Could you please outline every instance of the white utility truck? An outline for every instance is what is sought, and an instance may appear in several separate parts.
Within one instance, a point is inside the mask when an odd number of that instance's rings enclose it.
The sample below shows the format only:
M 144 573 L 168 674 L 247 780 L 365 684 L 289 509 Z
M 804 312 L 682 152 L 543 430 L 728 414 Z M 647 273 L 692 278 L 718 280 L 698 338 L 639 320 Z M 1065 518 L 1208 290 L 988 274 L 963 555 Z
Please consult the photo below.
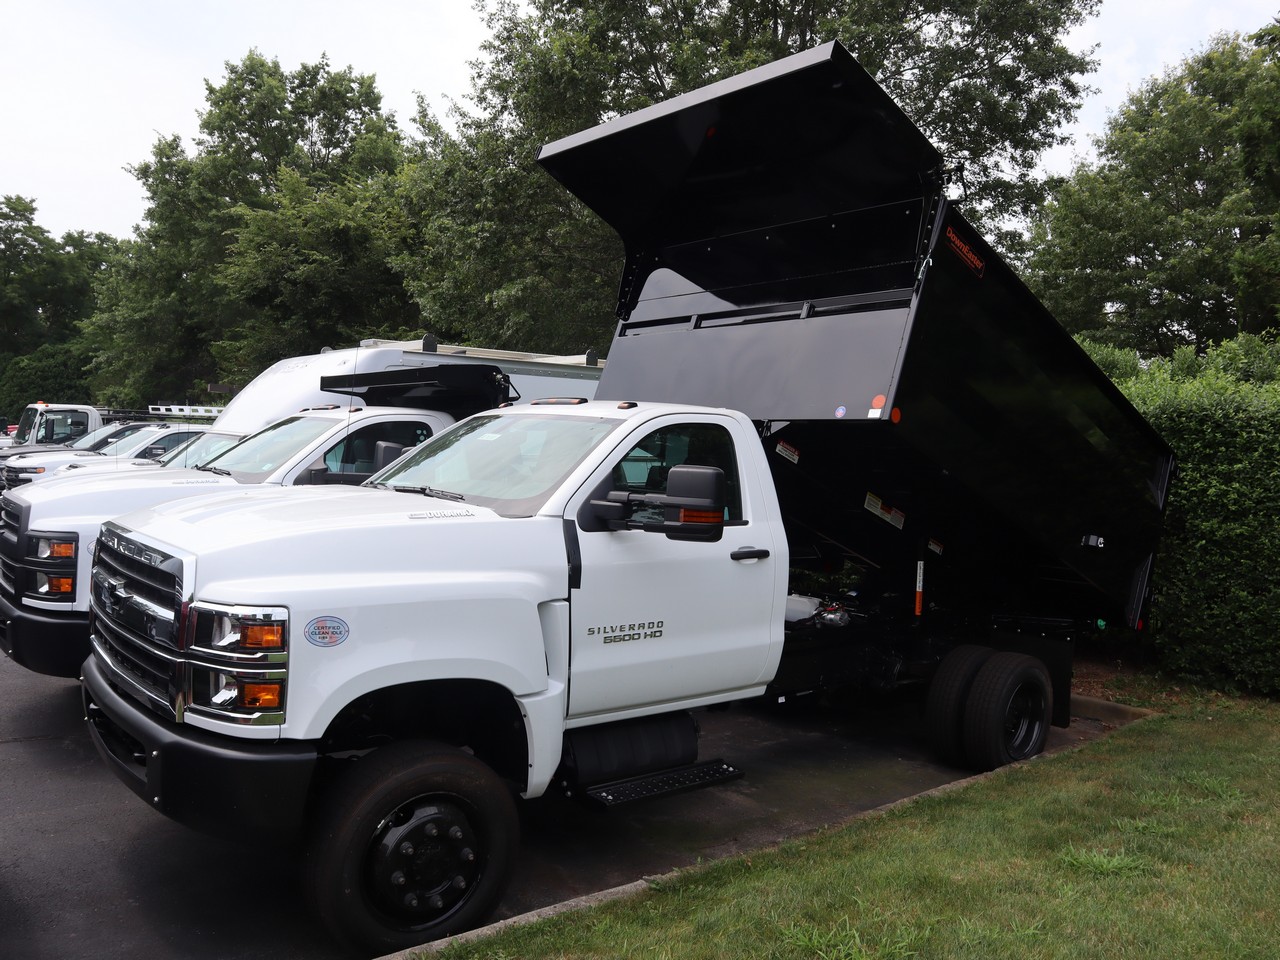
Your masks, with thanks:
M 580 398 L 593 395 L 602 367 L 572 358 L 461 348 L 434 348 L 432 343 L 376 341 L 357 348 L 280 361 L 258 377 L 232 401 L 210 431 L 209 455 L 199 454 L 198 466 L 187 467 L 191 454 L 160 469 L 136 469 L 52 478 L 5 491 L 0 498 L 0 648 L 14 661 L 35 672 L 76 678 L 89 649 L 90 567 L 94 545 L 101 523 L 122 513 L 220 489 L 257 485 L 357 484 L 402 453 L 465 416 L 520 397 L 571 391 Z M 294 411 L 243 439 L 232 431 L 258 425 L 260 416 L 278 416 L 285 409 Z
M 189 422 L 170 422 L 156 423 L 138 422 L 137 428 L 95 450 L 78 450 L 67 447 L 52 449 L 39 453 L 21 454 L 7 459 L 0 474 L 3 479 L 0 488 L 11 489 L 39 480 L 50 478 L 57 469 L 78 463 L 111 463 L 130 462 L 148 452 L 157 457 L 203 433 L 207 425 Z
M 333 933 L 374 953 L 401 949 L 478 924 L 499 900 L 518 838 L 515 799 L 562 788 L 606 807 L 744 775 L 731 760 L 698 758 L 697 712 L 739 701 L 928 684 L 929 729 L 945 757 L 984 769 L 1038 753 L 1050 724 L 1068 724 L 1072 640 L 1105 619 L 1136 626 L 1143 613 L 1172 460 L 1169 449 L 947 200 L 940 155 L 840 45 L 829 44 L 545 146 L 539 162 L 622 234 L 627 253 L 616 334 L 594 402 L 532 404 L 480 413 L 437 435 L 359 487 L 245 491 L 183 500 L 106 523 L 93 565 L 92 654 L 83 667 L 86 717 L 99 751 L 122 780 L 158 811 L 196 828 L 255 843 L 301 843 L 307 898 Z
M 100 428 L 125 421 L 135 421 L 159 419 L 190 419 L 209 420 L 221 414 L 221 408 L 164 404 L 151 405 L 146 411 L 125 410 L 77 404 L 51 403 L 38 401 L 25 407 L 9 443 L 0 448 L 0 463 L 13 456 L 46 450 L 75 443 L 94 433 L 100 446 L 110 441 L 111 433 Z M 92 444 L 80 448 L 97 449 Z

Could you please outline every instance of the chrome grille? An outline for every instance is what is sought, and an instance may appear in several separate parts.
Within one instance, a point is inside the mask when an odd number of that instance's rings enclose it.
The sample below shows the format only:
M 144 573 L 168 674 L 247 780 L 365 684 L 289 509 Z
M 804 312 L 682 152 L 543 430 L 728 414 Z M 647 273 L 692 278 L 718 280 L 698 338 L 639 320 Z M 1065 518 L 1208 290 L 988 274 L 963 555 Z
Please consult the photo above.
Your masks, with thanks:
M 16 596 L 14 581 L 16 566 L 8 558 L 0 557 L 0 589 L 11 597 Z
M 127 692 L 172 718 L 179 714 L 178 692 L 183 689 L 183 662 L 179 655 L 181 561 L 131 540 L 111 524 L 106 524 L 98 539 L 92 582 L 93 641 L 95 653 L 111 670 L 111 675 Z
M 0 528 L 4 533 L 16 537 L 20 524 L 20 516 L 17 506 L 8 496 L 0 498 Z

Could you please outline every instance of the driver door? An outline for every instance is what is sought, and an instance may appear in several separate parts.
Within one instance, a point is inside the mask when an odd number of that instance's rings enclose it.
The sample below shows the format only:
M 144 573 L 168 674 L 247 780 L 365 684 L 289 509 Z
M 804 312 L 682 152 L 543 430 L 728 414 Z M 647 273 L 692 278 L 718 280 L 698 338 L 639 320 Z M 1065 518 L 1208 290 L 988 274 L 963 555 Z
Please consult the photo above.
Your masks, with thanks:
M 571 591 L 569 719 L 654 711 L 682 703 L 707 702 L 760 685 L 771 668 L 771 638 L 781 638 L 781 598 L 785 589 L 786 549 L 779 527 L 767 522 L 758 497 L 745 496 L 742 459 L 725 424 L 709 417 L 704 421 L 675 420 L 659 425 L 604 465 L 578 502 L 576 532 L 581 560 L 579 582 Z M 609 489 L 665 493 L 666 473 L 673 466 L 686 463 L 716 466 L 725 472 L 727 500 L 725 533 L 719 542 L 674 541 L 661 533 L 637 530 L 608 531 L 583 522 L 591 497 L 603 497 Z M 661 507 L 640 507 L 635 519 L 661 519 Z

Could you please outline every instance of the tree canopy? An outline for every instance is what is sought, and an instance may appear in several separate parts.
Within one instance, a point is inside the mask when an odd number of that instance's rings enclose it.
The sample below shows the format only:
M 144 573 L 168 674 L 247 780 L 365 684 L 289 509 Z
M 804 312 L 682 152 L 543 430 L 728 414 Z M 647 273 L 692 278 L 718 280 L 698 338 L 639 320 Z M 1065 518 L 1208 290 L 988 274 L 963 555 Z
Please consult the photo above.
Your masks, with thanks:
M 1098 162 L 1081 165 L 1056 191 L 1033 235 L 1031 266 L 1034 286 L 1065 327 L 1095 339 L 1167 357 L 1186 344 L 1199 351 L 1242 333 L 1258 333 L 1280 325 L 1280 239 L 1274 229 L 1280 210 L 1280 23 L 1246 38 L 1219 35 L 1199 53 L 1138 89 L 1110 121 L 1098 144 Z
M 529 4 L 497 0 L 486 8 L 491 32 L 473 78 L 473 112 L 455 109 L 456 134 L 423 111 L 422 160 L 402 172 L 402 190 L 418 232 L 400 265 L 429 327 L 447 338 L 469 334 L 485 343 L 544 350 L 605 348 L 610 337 L 622 248 L 611 232 L 539 171 L 534 159 L 541 144 L 833 38 L 843 41 L 964 174 L 971 214 L 996 228 L 1030 211 L 1044 198 L 1034 167 L 1042 151 L 1057 143 L 1080 103 L 1091 59 L 1065 46 L 1066 32 L 1096 11 L 1097 0 L 874 0 L 823 3 L 768 0 L 536 0 Z
M 276 359 L 400 327 L 410 309 L 408 296 L 392 278 L 380 232 L 388 224 L 369 212 L 382 207 L 377 195 L 402 160 L 402 141 L 393 119 L 384 115 L 373 77 L 331 68 L 326 57 L 290 72 L 253 50 L 240 63 L 229 63 L 222 84 L 206 83 L 206 102 L 193 153 L 175 136 L 158 139 L 150 157 L 132 170 L 148 195 L 145 221 L 135 239 L 122 244 L 85 331 L 96 347 L 90 379 L 99 398 L 129 404 L 184 397 L 200 382 L 217 378 L 243 382 Z
M 11 416 L 32 400 L 55 396 L 73 401 L 88 400 L 89 389 L 84 380 L 80 353 L 65 346 L 79 335 L 79 324 L 94 310 L 93 284 L 100 279 L 117 243 L 107 235 L 70 232 L 57 240 L 35 222 L 37 206 L 33 200 L 17 196 L 0 197 L 0 415 Z M 68 353 L 76 359 L 68 363 Z

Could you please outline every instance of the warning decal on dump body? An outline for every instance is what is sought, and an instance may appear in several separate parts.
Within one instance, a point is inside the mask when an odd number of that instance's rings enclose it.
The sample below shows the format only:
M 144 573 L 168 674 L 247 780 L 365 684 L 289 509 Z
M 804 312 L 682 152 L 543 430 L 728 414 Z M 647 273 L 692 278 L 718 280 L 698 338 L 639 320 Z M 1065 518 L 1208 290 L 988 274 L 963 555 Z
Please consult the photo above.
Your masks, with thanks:
M 319 647 L 332 647 L 341 644 L 348 638 L 350 631 L 346 622 L 340 618 L 332 616 L 322 616 L 310 620 L 304 629 L 304 635 L 308 642 Z
M 897 528 L 902 529 L 905 522 L 905 514 L 900 510 L 886 506 L 878 496 L 868 492 L 863 505 L 866 509 Z

